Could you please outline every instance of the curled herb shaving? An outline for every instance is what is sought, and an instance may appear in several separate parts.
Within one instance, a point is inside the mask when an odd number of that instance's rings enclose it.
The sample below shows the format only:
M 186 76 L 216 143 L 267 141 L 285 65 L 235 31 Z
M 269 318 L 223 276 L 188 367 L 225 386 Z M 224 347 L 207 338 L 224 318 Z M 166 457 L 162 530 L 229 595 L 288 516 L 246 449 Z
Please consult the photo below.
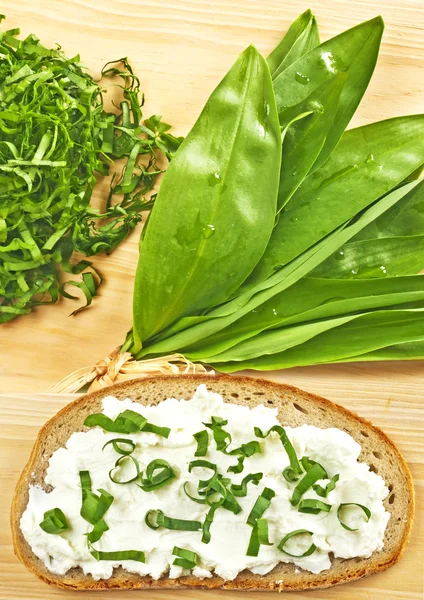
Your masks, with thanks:
M 70 285 L 79 288 L 85 296 L 86 306 L 90 305 L 102 280 L 89 261 L 78 259 L 76 253 L 87 257 L 103 252 L 109 253 L 119 245 L 142 218 L 141 212 L 152 207 L 155 196 L 148 197 L 162 168 L 157 165 L 161 153 L 171 157 L 182 141 L 169 134 L 169 127 L 156 115 L 142 123 L 140 81 L 134 74 L 126 58 L 114 62 L 102 72 L 103 78 L 117 77 L 121 80 L 122 97 L 119 113 L 106 112 L 103 102 L 104 89 L 82 68 L 79 55 L 68 59 L 60 49 L 47 49 L 33 33 L 23 40 L 18 39 L 19 29 L 0 32 L 0 271 L 0 323 L 31 312 L 36 305 L 54 303 L 61 297 L 76 298 L 65 289 Z M 109 196 L 100 211 L 90 204 L 98 176 L 106 176 L 117 159 L 125 159 L 122 175 L 113 175 Z M 61 285 L 61 271 L 81 277 Z
M 110 493 L 103 489 L 99 489 L 100 494 L 98 495 L 93 492 L 91 486 L 91 479 L 88 471 L 82 471 L 80 474 L 80 478 L 82 493 L 82 504 L 80 512 L 81 516 L 88 522 L 93 525 L 96 525 L 102 518 L 113 502 L 114 498 Z
M 271 503 L 271 501 L 274 497 L 275 493 L 272 489 L 268 488 L 264 488 L 261 494 L 257 499 L 254 505 L 251 510 L 246 522 L 253 527 L 255 526 L 258 519 L 260 519 Z
M 306 535 L 312 536 L 313 532 L 304 529 L 300 529 L 291 532 L 284 536 L 277 548 L 282 551 L 286 554 L 292 557 L 300 558 L 308 556 L 314 553 L 316 549 L 316 545 L 312 543 L 308 549 L 304 553 L 300 554 L 294 554 L 289 552 L 284 548 L 288 540 L 299 535 L 308 534 Z
M 323 478 L 327 478 L 327 474 L 324 468 L 320 464 L 314 463 L 297 485 L 294 490 L 292 497 L 290 501 L 293 506 L 295 506 L 299 503 L 302 496 L 315 482 Z
M 228 424 L 228 420 L 226 420 L 218 416 L 211 416 L 211 423 L 204 423 L 205 426 L 212 430 L 213 435 L 216 446 L 217 451 L 225 452 L 227 448 L 230 444 L 232 440 L 230 433 L 224 430 L 223 427 Z
M 161 527 L 172 530 L 191 531 L 199 531 L 202 529 L 202 525 L 199 521 L 179 519 L 172 518 L 165 515 L 162 510 L 150 509 L 145 516 L 145 522 L 148 527 L 155 530 Z
M 148 464 L 144 477 L 143 475 L 139 476 L 140 482 L 136 484 L 145 492 L 149 492 L 157 490 L 170 483 L 176 476 L 170 464 L 165 459 L 155 459 Z
M 211 505 L 209 510 L 205 517 L 202 527 L 202 536 L 201 541 L 204 543 L 209 543 L 211 538 L 210 529 L 212 523 L 215 515 L 216 510 L 221 507 L 225 497 L 223 496 L 220 501 L 216 502 Z
M 127 484 L 135 481 L 139 479 L 140 475 L 140 470 L 138 461 L 134 457 L 130 455 L 124 455 L 119 457 L 115 463 L 115 465 L 109 472 L 109 477 L 113 483 L 120 484 Z M 126 465 L 131 461 L 135 468 L 135 474 L 128 479 L 124 480 L 120 478 L 119 473 L 121 473 L 121 470 L 126 469 L 125 465 Z
M 118 415 L 115 420 L 113 420 L 102 413 L 98 413 L 87 416 L 84 422 L 85 426 L 90 427 L 99 426 L 109 432 L 129 434 L 139 432 L 141 431 L 154 433 L 162 437 L 168 438 L 171 430 L 166 427 L 161 427 L 148 423 L 146 418 L 137 412 L 127 409 Z
M 198 556 L 195 552 L 185 549 L 174 546 L 172 554 L 178 557 L 173 561 L 173 565 L 179 566 L 186 569 L 191 569 L 195 567 L 198 561 Z
M 232 455 L 238 455 L 238 461 L 236 465 L 230 466 L 227 470 L 228 472 L 239 473 L 243 471 L 245 458 L 249 457 L 257 453 L 261 453 L 261 448 L 259 442 L 255 441 L 252 441 L 242 445 L 240 447 L 226 453 Z
M 325 503 L 319 500 L 313 499 L 305 499 L 300 501 L 298 507 L 298 511 L 302 513 L 317 514 L 322 511 L 327 512 L 331 511 L 331 505 Z
M 339 474 L 335 474 L 332 478 L 329 483 L 327 483 L 325 487 L 323 487 L 318 484 L 313 485 L 312 487 L 316 494 L 322 497 L 327 497 L 329 492 L 330 492 L 335 489 L 337 483 L 339 479 Z
M 193 436 L 197 443 L 197 449 L 194 456 L 206 456 L 208 448 L 209 440 L 209 436 L 207 430 L 202 430 L 197 433 L 193 434 Z
M 243 497 L 247 495 L 247 484 L 250 482 L 255 485 L 258 485 L 259 481 L 263 478 L 263 473 L 257 473 L 253 474 L 250 474 L 243 478 L 242 482 L 239 484 L 231 484 L 231 491 L 234 496 Z
M 278 425 L 275 425 L 269 429 L 266 433 L 262 432 L 260 428 L 256 427 L 254 428 L 255 436 L 262 438 L 266 438 L 270 433 L 275 432 L 279 435 L 282 444 L 288 456 L 291 466 L 284 469 L 283 474 L 286 480 L 290 482 L 297 481 L 302 471 L 302 469 L 297 458 L 296 452 L 287 435 L 283 427 Z
M 103 446 L 102 451 L 110 444 L 112 444 L 114 451 L 124 456 L 129 456 L 134 450 L 136 446 L 135 442 L 131 440 L 123 438 L 117 438 L 110 440 Z
M 69 529 L 69 525 L 65 515 L 62 510 L 58 508 L 54 508 L 44 513 L 43 521 L 39 524 L 40 528 L 47 533 L 52 534 L 58 534 L 67 529 Z
M 345 529 L 349 531 L 358 531 L 360 528 L 353 528 L 347 525 L 342 518 L 342 513 L 346 507 L 356 507 L 360 508 L 363 512 L 365 516 L 365 522 L 368 522 L 371 516 L 371 511 L 367 507 L 357 503 L 343 503 L 338 506 L 337 512 L 337 517 L 341 526 Z
M 231 434 L 222 428 L 229 422 L 221 417 L 213 416 L 211 418 L 211 423 L 204 423 L 205 426 L 212 430 L 217 450 L 231 456 L 238 456 L 238 461 L 236 465 L 231 466 L 226 470 L 229 472 L 239 473 L 243 471 L 245 458 L 249 457 L 256 453 L 260 453 L 261 451 L 260 445 L 257 441 L 253 441 L 243 444 L 238 448 L 228 451 L 228 447 L 232 442 Z M 195 435 L 194 437 L 198 436 L 207 432 L 205 431 Z
M 145 563 L 145 555 L 143 551 L 134 550 L 116 551 L 99 551 L 90 546 L 90 553 L 97 561 L 106 560 L 120 561 L 131 560 L 139 562 Z
M 255 557 L 258 556 L 260 545 L 273 545 L 269 540 L 268 529 L 268 523 L 267 519 L 261 518 L 257 520 L 257 521 L 252 530 L 246 555 Z

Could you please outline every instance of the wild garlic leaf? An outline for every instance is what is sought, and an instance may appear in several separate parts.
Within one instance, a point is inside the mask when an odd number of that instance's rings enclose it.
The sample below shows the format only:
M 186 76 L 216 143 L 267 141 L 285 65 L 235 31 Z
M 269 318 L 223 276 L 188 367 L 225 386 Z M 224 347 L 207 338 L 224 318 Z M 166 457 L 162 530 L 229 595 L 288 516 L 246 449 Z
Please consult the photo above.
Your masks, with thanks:
M 413 115 L 383 121 L 346 131 L 337 148 L 326 163 L 317 171 L 307 177 L 281 213 L 265 253 L 246 283 L 243 287 L 246 289 L 268 278 L 279 266 L 287 264 L 307 249 L 399 184 L 424 161 L 424 115 Z
M 310 326 L 317 325 L 316 336 L 312 336 L 312 329 L 308 330 L 311 335 L 309 340 L 284 351 L 272 354 L 272 348 L 268 346 L 268 354 L 244 361 L 228 363 L 219 363 L 219 370 L 230 372 L 234 370 L 253 368 L 260 370 L 287 368 L 297 366 L 327 363 L 354 359 L 354 357 L 377 351 L 384 348 L 402 343 L 424 343 L 424 302 L 421 302 L 421 308 L 397 310 L 384 310 L 350 316 L 350 320 L 345 323 L 338 323 L 337 319 L 325 321 Z M 328 330 L 323 333 L 324 323 L 328 323 Z M 278 341 L 276 348 L 280 345 Z
M 252 45 L 240 57 L 212 94 L 200 116 L 173 159 L 164 178 L 149 220 L 147 231 L 140 244 L 140 258 L 136 276 L 134 299 L 134 350 L 140 349 L 140 344 L 178 319 L 225 301 L 240 285 L 252 270 L 266 248 L 274 223 L 281 153 L 281 134 L 269 70 L 265 61 Z
M 191 360 L 206 360 L 217 356 L 230 349 L 236 350 L 238 345 L 265 330 L 285 327 L 316 320 L 337 317 L 358 311 L 373 310 L 394 305 L 413 303 L 424 300 L 424 289 L 422 277 L 417 275 L 413 277 L 389 277 L 381 279 L 321 279 L 314 277 L 306 277 L 268 301 L 225 329 L 183 350 Z
M 295 20 L 277 46 L 266 59 L 273 78 L 298 59 L 320 43 L 317 22 L 312 12 L 308 9 Z

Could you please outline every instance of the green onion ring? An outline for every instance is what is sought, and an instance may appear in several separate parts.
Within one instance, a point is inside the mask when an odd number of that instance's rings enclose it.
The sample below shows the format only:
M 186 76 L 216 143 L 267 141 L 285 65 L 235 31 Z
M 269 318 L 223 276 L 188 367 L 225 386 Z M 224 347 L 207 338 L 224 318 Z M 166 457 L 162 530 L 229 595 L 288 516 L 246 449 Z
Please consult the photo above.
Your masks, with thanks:
M 331 505 L 325 503 L 319 500 L 315 499 L 304 499 L 299 502 L 298 508 L 298 512 L 310 514 L 317 514 L 321 512 L 321 511 L 328 512 L 331 510 Z
M 278 549 L 288 555 L 292 557 L 298 558 L 302 558 L 310 555 L 315 551 L 317 547 L 312 543 L 310 547 L 301 555 L 295 555 L 284 550 L 284 546 L 289 539 L 298 535 L 303 534 L 307 534 L 311 536 L 313 535 L 313 532 L 304 529 L 300 529 L 291 532 L 286 535 L 281 541 L 278 545 Z
M 134 457 L 130 455 L 121 455 L 117 460 L 114 467 L 109 471 L 109 477 L 112 482 L 116 484 L 122 484 L 122 485 L 130 483 L 139 479 L 140 475 L 140 470 L 138 461 Z M 129 479 L 124 481 L 120 480 L 114 479 L 114 473 L 116 469 L 119 469 L 121 462 L 127 460 L 127 459 L 131 460 L 135 466 L 136 472 L 135 476 L 134 476 Z
M 360 508 L 364 513 L 366 517 L 365 523 L 366 522 L 368 522 L 371 516 L 371 512 L 368 507 L 365 506 L 357 503 L 349 502 L 351 503 L 344 503 L 340 504 L 337 510 L 337 517 L 339 521 L 339 522 L 343 528 L 349 531 L 357 531 L 360 529 L 358 528 L 352 528 L 347 525 L 342 521 L 340 513 L 343 508 L 347 506 L 356 506 Z
M 103 450 L 110 444 L 112 444 L 114 451 L 124 456 L 129 456 L 134 450 L 136 446 L 136 443 L 129 439 L 121 438 L 115 438 L 105 443 L 102 449 Z M 126 450 L 120 447 L 119 444 L 123 444 L 131 447 L 131 450 Z

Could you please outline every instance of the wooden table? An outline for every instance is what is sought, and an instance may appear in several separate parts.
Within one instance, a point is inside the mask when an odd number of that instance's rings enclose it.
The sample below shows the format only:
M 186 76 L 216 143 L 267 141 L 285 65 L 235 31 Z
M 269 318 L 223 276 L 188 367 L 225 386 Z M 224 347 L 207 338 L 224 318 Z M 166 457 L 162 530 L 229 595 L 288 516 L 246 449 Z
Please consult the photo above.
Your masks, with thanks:
M 84 63 L 95 73 L 109 60 L 128 55 L 141 78 L 147 101 L 145 115 L 158 113 L 174 125 L 176 134 L 186 134 L 209 94 L 240 52 L 252 41 L 265 54 L 273 47 L 293 19 L 308 6 L 303 1 L 259 0 L 51 0 L 2 0 L 1 11 L 7 15 L 6 27 L 20 26 L 24 35 L 34 31 L 46 45 L 59 42 L 69 55 L 80 53 Z M 18 474 L 27 459 L 38 428 L 71 398 L 41 394 L 65 375 L 82 366 L 95 363 L 122 342 L 131 324 L 132 285 L 137 258 L 138 230 L 112 256 L 95 258 L 106 279 L 92 308 L 74 318 L 67 317 L 75 305 L 68 299 L 55 306 L 39 308 L 31 315 L 2 326 L 0 336 L 0 441 L 1 445 L 0 532 L 0 599 L 72 598 L 76 595 L 48 588 L 27 572 L 13 556 L 8 525 L 10 500 Z M 265 375 L 320 393 L 353 409 L 383 428 L 398 443 L 413 471 L 418 499 L 417 519 L 411 542 L 402 561 L 387 572 L 348 586 L 327 591 L 290 595 L 292 599 L 394 600 L 421 599 L 423 591 L 424 509 L 423 374 L 423 362 L 385 365 L 344 365 L 298 369 Z M 380 58 L 373 81 L 353 122 L 358 125 L 393 116 L 424 111 L 424 0 L 310 0 L 309 5 L 318 17 L 322 38 L 327 38 L 361 21 L 381 13 L 387 22 Z M 179 594 L 182 598 L 239 598 L 236 593 L 187 592 Z M 170 599 L 170 593 L 154 593 L 154 599 Z M 108 594 L 108 599 L 123 597 L 117 592 Z M 94 592 L 89 598 L 105 596 Z M 252 600 L 263 596 L 251 593 Z

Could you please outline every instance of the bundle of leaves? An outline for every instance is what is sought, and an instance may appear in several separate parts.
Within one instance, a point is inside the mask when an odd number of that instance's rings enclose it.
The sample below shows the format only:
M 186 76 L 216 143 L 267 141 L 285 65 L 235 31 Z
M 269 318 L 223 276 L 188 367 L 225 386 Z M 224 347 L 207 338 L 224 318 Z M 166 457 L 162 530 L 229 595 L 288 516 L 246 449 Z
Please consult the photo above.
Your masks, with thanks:
M 178 151 L 166 173 L 141 244 L 134 294 L 133 328 L 122 347 L 138 359 L 180 352 L 191 360 L 213 365 L 217 370 L 272 369 L 326 362 L 424 358 L 424 279 L 418 274 L 424 266 L 424 182 L 419 178 L 424 161 L 424 115 L 400 117 L 345 131 L 368 85 L 377 60 L 383 29 L 381 17 L 363 23 L 321 44 L 315 19 L 309 10 L 293 23 L 284 38 L 266 61 L 254 47 L 247 48 L 212 94 L 199 118 Z

